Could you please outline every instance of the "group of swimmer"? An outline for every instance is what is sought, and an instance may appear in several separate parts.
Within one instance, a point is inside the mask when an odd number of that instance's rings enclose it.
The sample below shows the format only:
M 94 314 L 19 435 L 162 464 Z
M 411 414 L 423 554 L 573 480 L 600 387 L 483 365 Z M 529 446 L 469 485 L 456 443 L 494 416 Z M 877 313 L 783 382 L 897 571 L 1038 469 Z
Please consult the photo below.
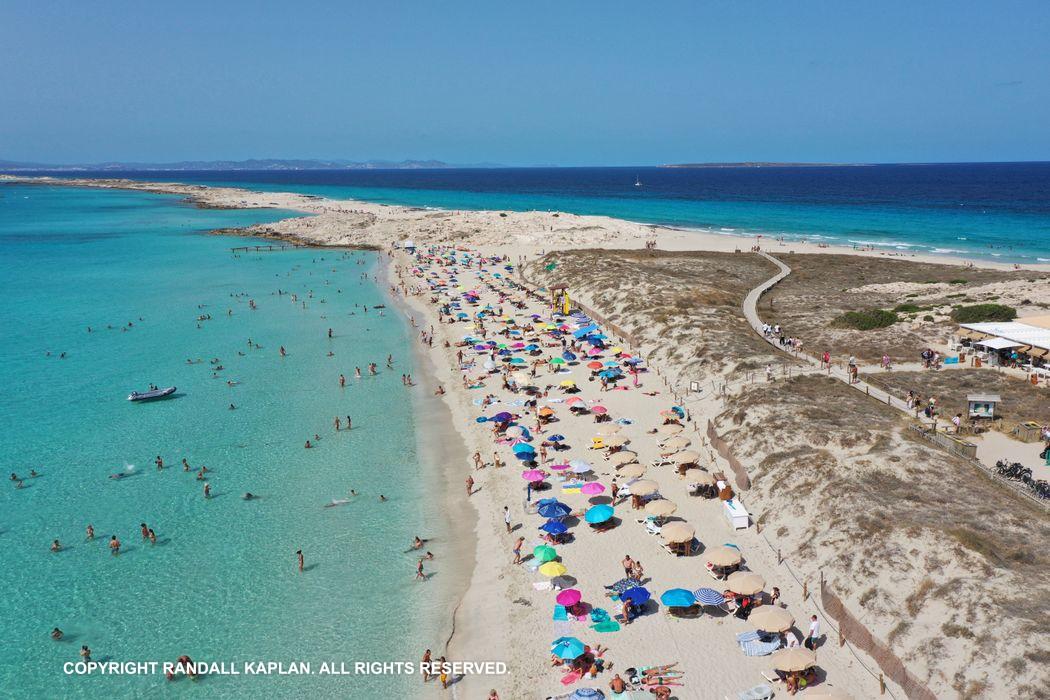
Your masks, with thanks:
M 140 532 L 143 541 L 149 541 L 151 545 L 157 545 L 157 537 L 155 531 L 144 522 L 140 523 Z M 112 556 L 119 555 L 122 545 L 116 534 L 110 537 L 108 546 Z M 95 531 L 93 524 L 89 523 L 86 527 L 85 541 L 90 542 L 94 541 L 95 537 Z M 60 542 L 56 537 L 51 544 L 50 551 L 56 553 L 63 551 L 63 547 Z

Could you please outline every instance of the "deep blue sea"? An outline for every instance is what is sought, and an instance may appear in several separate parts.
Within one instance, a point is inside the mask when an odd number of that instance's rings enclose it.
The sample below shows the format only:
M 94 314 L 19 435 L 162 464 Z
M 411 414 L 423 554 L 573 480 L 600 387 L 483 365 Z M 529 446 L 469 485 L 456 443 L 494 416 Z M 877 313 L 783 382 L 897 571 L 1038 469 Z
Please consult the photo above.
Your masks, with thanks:
M 435 512 L 426 499 L 415 437 L 418 418 L 399 374 L 412 371 L 407 323 L 392 310 L 361 309 L 388 303 L 382 288 L 371 281 L 378 262 L 373 253 L 306 250 L 233 254 L 248 239 L 203 235 L 209 229 L 273 220 L 286 214 L 276 210 L 224 211 L 197 209 L 172 196 L 120 191 L 0 184 L 0 471 L 0 698 L 171 697 L 397 697 L 411 677 L 223 676 L 169 683 L 161 676 L 79 677 L 62 673 L 85 643 L 98 661 L 173 661 L 183 653 L 198 661 L 353 661 L 417 659 L 423 645 L 438 644 L 427 624 L 433 584 L 414 583 L 415 559 L 404 552 L 415 534 L 434 535 Z M 176 399 L 146 404 L 128 403 L 126 395 L 151 383 L 178 386 Z M 195 471 L 206 465 L 213 498 L 205 499 Z M 352 489 L 361 494 L 342 507 L 322 507 Z M 353 430 L 334 431 L 334 416 L 352 415 Z M 113 534 L 124 544 L 120 556 L 110 556 L 107 545 Z M 157 533 L 155 546 L 139 536 L 142 521 Z M 442 575 L 441 540 L 431 569 Z M 304 551 L 307 571 L 296 571 L 297 549 Z M 62 642 L 49 638 L 54 626 L 66 632 Z M 368 376 L 368 362 L 379 363 L 379 375 Z M 86 540 L 87 525 L 94 525 L 95 541 Z M 63 551 L 49 551 L 56 538 Z
M 98 175 L 191 182 L 233 184 L 257 189 L 292 191 L 420 207 L 475 209 L 550 210 L 607 215 L 636 221 L 736 235 L 761 234 L 855 246 L 869 245 L 905 253 L 937 253 L 1023 263 L 1050 262 L 1050 162 L 806 167 L 632 168 L 559 168 L 226 172 L 105 172 Z

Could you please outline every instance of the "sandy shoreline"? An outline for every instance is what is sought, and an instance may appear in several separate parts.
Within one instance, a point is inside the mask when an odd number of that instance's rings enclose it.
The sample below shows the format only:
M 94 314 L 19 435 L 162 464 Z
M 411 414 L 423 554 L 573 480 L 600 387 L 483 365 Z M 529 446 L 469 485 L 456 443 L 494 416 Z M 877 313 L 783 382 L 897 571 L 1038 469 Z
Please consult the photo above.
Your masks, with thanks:
M 605 216 L 532 211 L 447 210 L 377 204 L 355 200 L 334 200 L 312 195 L 275 192 L 260 192 L 239 188 L 115 179 L 35 177 L 0 175 L 0 183 L 6 182 L 55 186 L 129 190 L 182 196 L 197 206 L 217 208 L 278 208 L 302 212 L 309 217 L 287 219 L 269 224 L 247 227 L 240 234 L 318 245 L 387 248 L 410 238 L 421 244 L 467 244 L 484 252 L 511 247 L 532 254 L 562 248 L 620 247 L 638 248 L 654 238 L 662 250 L 739 252 L 756 244 L 769 253 L 843 254 L 948 265 L 970 265 L 984 269 L 1013 270 L 1014 264 L 952 255 L 896 253 L 880 249 L 866 250 L 852 247 L 793 240 L 781 241 L 765 235 L 715 234 L 632 222 Z M 1020 269 L 1050 271 L 1050 264 L 1024 264 Z M 238 232 L 223 230 L 228 235 Z

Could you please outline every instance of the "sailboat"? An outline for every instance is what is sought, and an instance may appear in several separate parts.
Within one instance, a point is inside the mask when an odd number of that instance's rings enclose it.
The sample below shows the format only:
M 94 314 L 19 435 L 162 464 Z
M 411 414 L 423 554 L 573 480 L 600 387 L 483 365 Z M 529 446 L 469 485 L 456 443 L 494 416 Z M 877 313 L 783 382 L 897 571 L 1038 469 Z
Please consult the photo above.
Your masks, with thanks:
M 638 176 L 636 174 L 636 181 L 634 184 L 635 187 L 640 187 L 643 185 L 642 184 Z

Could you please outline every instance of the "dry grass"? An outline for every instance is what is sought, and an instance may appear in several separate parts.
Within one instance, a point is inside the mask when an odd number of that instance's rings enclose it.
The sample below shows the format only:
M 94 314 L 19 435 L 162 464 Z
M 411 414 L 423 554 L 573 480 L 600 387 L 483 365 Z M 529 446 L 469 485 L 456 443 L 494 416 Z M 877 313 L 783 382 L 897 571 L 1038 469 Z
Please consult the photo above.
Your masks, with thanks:
M 965 694 L 974 697 L 1009 697 L 1024 684 L 1040 688 L 1048 678 L 1045 670 L 1032 664 L 1021 675 L 1003 665 L 1016 654 L 1016 638 L 1023 638 L 1043 653 L 1050 653 L 1050 520 L 1045 513 L 977 473 L 971 466 L 910 437 L 898 413 L 833 380 L 818 376 L 806 376 L 749 389 L 731 403 L 717 421 L 719 431 L 749 468 L 754 487 L 746 496 L 750 510 L 760 514 L 794 568 L 812 576 L 821 569 L 848 606 L 881 639 L 891 642 L 899 655 L 941 695 Z M 988 690 L 981 675 L 969 669 L 990 662 L 1001 666 Z
M 573 250 L 550 254 L 526 268 L 527 277 L 539 283 L 567 282 L 572 295 L 594 307 L 623 328 L 644 347 L 647 355 L 666 369 L 671 367 L 684 381 L 709 379 L 763 368 L 768 363 L 783 363 L 785 356 L 779 356 L 751 330 L 740 308 L 748 291 L 777 272 L 775 266 L 759 256 L 750 254 L 621 250 Z M 558 264 L 552 273 L 543 269 L 550 263 Z
M 998 394 L 1003 398 L 996 411 L 1003 419 L 1003 430 L 1008 433 L 1015 425 L 1032 419 L 1042 425 L 1050 423 L 1050 392 L 1044 387 L 1035 386 L 1021 379 L 990 369 L 952 369 L 954 370 L 907 372 L 874 372 L 863 375 L 865 380 L 902 398 L 911 390 L 924 399 L 932 396 L 936 397 L 941 415 L 947 418 L 961 412 L 966 418 L 968 405 L 966 399 L 967 394 L 984 393 Z
M 982 301 L 996 301 L 987 286 L 1006 282 L 1018 284 L 1016 295 L 1003 297 L 1000 302 L 1020 305 L 1046 303 L 1046 298 L 1025 293 L 1028 285 L 1050 277 L 1047 273 L 982 270 L 959 266 L 843 255 L 777 254 L 792 269 L 792 273 L 761 300 L 759 311 L 764 320 L 781 324 L 787 334 L 801 337 L 811 352 L 829 350 L 835 356 L 854 355 L 864 361 L 876 361 L 886 353 L 896 361 L 916 361 L 919 353 L 933 341 L 943 340 L 956 326 L 946 318 L 952 305 Z M 891 309 L 907 303 L 919 307 L 918 311 L 900 312 L 902 321 L 883 329 L 860 331 L 832 327 L 832 322 L 844 313 L 875 308 Z M 895 291 L 890 284 L 902 287 Z M 873 288 L 868 285 L 888 285 Z

